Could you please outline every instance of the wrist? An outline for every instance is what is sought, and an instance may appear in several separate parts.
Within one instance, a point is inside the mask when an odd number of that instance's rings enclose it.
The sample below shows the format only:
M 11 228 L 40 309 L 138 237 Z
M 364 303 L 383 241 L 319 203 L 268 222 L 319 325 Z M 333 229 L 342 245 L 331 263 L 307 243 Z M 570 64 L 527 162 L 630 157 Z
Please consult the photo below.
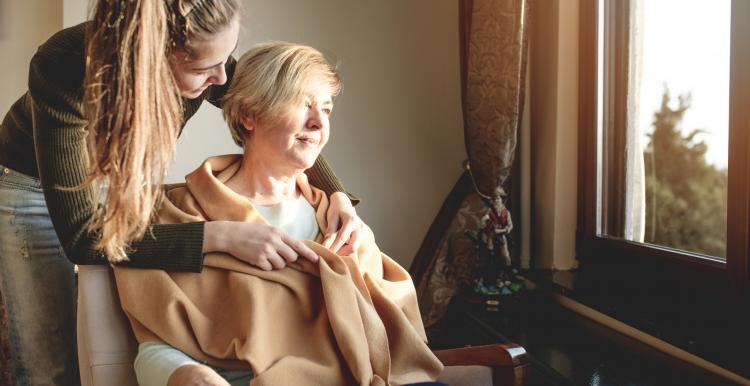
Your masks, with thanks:
M 333 200 L 340 201 L 349 201 L 349 198 L 347 194 L 343 192 L 339 191 L 335 192 L 330 195 L 330 200 L 333 201 Z
M 204 223 L 204 239 L 202 252 L 205 253 L 222 251 L 226 251 L 227 242 L 226 238 L 228 221 L 208 221 Z

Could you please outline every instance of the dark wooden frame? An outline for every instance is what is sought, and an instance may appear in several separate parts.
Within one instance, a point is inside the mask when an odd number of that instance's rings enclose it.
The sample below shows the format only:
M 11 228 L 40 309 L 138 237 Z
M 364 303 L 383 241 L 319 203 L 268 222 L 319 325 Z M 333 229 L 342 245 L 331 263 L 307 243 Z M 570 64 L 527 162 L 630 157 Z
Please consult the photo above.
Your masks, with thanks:
M 750 90 L 750 47 L 746 38 L 750 36 L 750 25 L 746 22 L 750 14 L 750 2 L 739 0 L 733 0 L 732 5 L 731 32 L 732 36 L 730 71 L 730 86 L 729 145 L 728 223 L 727 242 L 727 263 L 729 279 L 736 292 L 743 296 L 747 294 L 750 273 L 748 269 L 748 255 L 750 255 Z
M 633 242 L 605 235 L 615 231 L 603 216 L 600 230 L 597 223 L 597 134 L 598 46 L 598 0 L 580 0 L 579 93 L 578 215 L 576 249 L 580 265 L 579 280 L 593 295 L 588 297 L 589 303 L 609 314 L 678 346 L 700 355 L 711 351 L 712 347 L 690 347 L 696 336 L 721 345 L 735 337 L 745 344 L 749 339 L 746 321 L 750 321 L 747 312 L 750 270 L 750 114 L 750 48 L 747 43 L 750 38 L 750 1 L 734 0 L 732 4 L 730 83 L 727 249 L 726 261 L 668 248 Z M 610 202 L 618 199 L 618 192 L 603 190 L 602 213 L 623 210 Z M 609 122 L 618 126 L 617 112 L 623 102 L 616 97 L 607 108 L 614 109 L 614 119 Z M 724 328 L 712 314 L 741 319 Z M 689 325 L 671 341 L 668 331 L 682 324 Z M 610 168 L 623 168 L 614 160 L 602 159 L 602 164 Z M 674 312 L 674 318 L 694 318 L 686 323 L 682 320 L 670 320 L 669 312 Z M 623 84 L 623 79 L 608 79 L 609 84 Z M 623 52 L 609 52 L 616 60 Z M 708 290 L 696 290 L 698 282 Z M 687 336 L 682 343 L 678 339 L 680 334 Z M 626 7 L 627 0 L 616 5 Z M 617 145 L 617 136 L 609 138 Z M 587 301 L 585 293 L 579 300 Z M 618 74 L 628 74 L 620 68 Z
M 747 70 L 750 66 L 749 50 L 743 47 L 738 36 L 748 36 L 750 28 L 740 20 L 749 4 L 734 0 L 732 31 L 733 35 L 731 77 L 733 86 L 730 90 L 729 175 L 727 251 L 726 263 L 716 259 L 663 247 L 638 243 L 601 235 L 597 229 L 596 207 L 597 155 L 597 106 L 595 102 L 597 93 L 597 0 L 581 0 L 581 31 L 579 72 L 579 144 L 579 184 L 577 254 L 582 261 L 604 255 L 613 257 L 639 255 L 648 257 L 666 264 L 673 264 L 687 270 L 705 272 L 706 280 L 723 280 L 731 277 L 732 287 L 742 292 L 748 288 L 748 257 L 750 249 L 750 178 L 750 116 L 748 107 L 750 103 L 750 77 Z M 619 193 L 604 192 L 603 211 L 622 211 L 612 201 L 618 201 Z M 605 167 L 616 177 L 622 175 L 623 165 L 616 163 L 615 159 L 623 157 L 611 157 L 610 161 L 604 160 Z M 615 95 L 614 107 L 614 125 L 619 128 L 623 123 L 617 111 L 621 111 L 623 102 Z M 618 149 L 623 146 L 622 139 L 613 134 L 613 153 L 619 154 Z M 614 79 L 615 88 L 623 83 L 623 79 Z M 618 2 L 618 7 L 622 7 L 627 1 Z M 621 57 L 622 52 L 615 52 L 616 57 Z M 618 73 L 628 73 L 618 67 Z

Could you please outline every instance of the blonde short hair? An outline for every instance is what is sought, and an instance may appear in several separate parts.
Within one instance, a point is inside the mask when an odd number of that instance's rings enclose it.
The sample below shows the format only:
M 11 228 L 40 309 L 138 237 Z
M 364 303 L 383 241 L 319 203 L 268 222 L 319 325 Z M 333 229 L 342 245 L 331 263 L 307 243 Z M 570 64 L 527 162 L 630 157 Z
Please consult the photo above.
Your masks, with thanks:
M 242 122 L 242 117 L 249 117 L 257 121 L 278 118 L 293 104 L 301 101 L 304 86 L 315 76 L 322 76 L 327 79 L 331 88 L 332 96 L 338 95 L 342 86 L 337 71 L 318 50 L 308 46 L 279 41 L 271 41 L 254 46 L 241 57 L 236 66 L 230 87 L 223 100 L 223 109 L 224 117 L 229 126 L 233 139 L 237 145 L 243 147 L 245 127 Z

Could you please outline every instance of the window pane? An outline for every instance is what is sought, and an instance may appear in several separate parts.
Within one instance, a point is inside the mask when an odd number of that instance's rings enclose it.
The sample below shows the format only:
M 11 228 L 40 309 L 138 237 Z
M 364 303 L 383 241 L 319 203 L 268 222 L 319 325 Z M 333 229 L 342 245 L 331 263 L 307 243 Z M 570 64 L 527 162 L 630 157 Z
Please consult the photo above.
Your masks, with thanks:
M 602 17 L 605 23 L 614 23 L 603 43 L 612 54 L 602 56 L 606 80 L 601 96 L 604 107 L 602 150 L 609 159 L 603 179 L 605 199 L 603 234 L 721 258 L 726 256 L 726 216 L 728 141 L 729 52 L 731 0 L 633 0 L 629 2 L 609 0 Z

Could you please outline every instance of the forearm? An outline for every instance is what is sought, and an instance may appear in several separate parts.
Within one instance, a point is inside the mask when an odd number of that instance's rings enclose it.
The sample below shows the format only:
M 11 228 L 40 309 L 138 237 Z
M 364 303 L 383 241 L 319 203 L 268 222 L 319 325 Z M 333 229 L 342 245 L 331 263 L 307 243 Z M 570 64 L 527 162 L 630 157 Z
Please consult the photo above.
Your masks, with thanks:
M 203 249 L 205 223 L 199 222 L 197 223 L 163 224 L 152 225 L 142 239 L 131 244 L 128 256 L 129 260 L 121 263 L 119 265 L 131 267 L 161 269 L 169 271 L 190 272 L 201 272 L 204 258 Z
M 94 186 L 90 184 L 80 189 L 60 189 L 77 187 L 86 179 L 89 167 L 85 128 L 87 124 L 81 112 L 82 106 L 76 103 L 81 97 L 67 85 L 56 84 L 56 78 L 46 78 L 51 73 L 53 65 L 40 56 L 35 56 L 31 66 L 29 83 L 34 142 L 38 171 L 50 217 L 68 259 L 77 264 L 107 264 L 107 258 L 94 247 L 98 240 L 97 234 L 88 231 L 88 224 L 94 214 L 97 203 L 97 196 Z M 127 266 L 197 272 L 201 270 L 203 227 L 202 223 L 193 224 L 155 225 L 142 239 L 131 244 L 130 261 L 122 264 Z
M 132 242 L 128 249 L 128 260 L 117 263 L 117 265 L 128 267 L 154 269 L 159 269 L 178 272 L 201 272 L 203 264 L 203 245 L 204 223 L 184 223 L 182 224 L 162 224 L 152 225 L 141 240 Z M 107 264 L 107 260 L 103 253 L 94 247 L 97 240 L 97 236 L 81 232 L 82 236 L 62 240 L 67 258 L 78 265 Z
M 69 144 L 63 148 L 55 143 L 61 138 L 50 138 L 44 135 L 36 135 L 37 157 L 41 179 L 50 216 L 58 236 L 69 260 L 77 264 L 106 264 L 107 260 L 103 254 L 94 247 L 98 239 L 97 234 L 89 232 L 88 223 L 94 214 L 95 198 L 94 188 L 90 186 L 75 190 L 63 190 L 59 187 L 74 187 L 86 179 L 86 166 L 83 145 L 84 139 L 65 141 Z M 202 264 L 203 223 L 191 224 L 153 225 L 142 239 L 132 243 L 128 254 L 129 260 L 121 264 L 128 266 L 183 271 L 200 272 Z

